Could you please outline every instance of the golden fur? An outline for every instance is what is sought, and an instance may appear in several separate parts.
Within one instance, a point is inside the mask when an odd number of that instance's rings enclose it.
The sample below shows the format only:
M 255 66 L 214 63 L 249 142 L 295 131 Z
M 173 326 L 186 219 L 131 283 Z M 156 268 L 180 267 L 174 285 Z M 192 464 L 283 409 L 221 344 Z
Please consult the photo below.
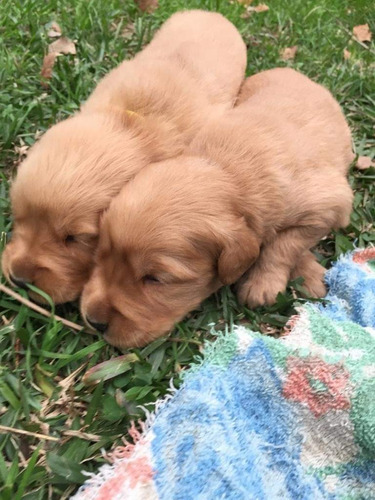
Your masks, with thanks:
M 218 116 L 233 105 L 243 79 L 246 62 L 246 48 L 238 32 L 232 24 L 219 14 L 196 10 L 177 13 L 166 22 L 148 46 L 132 60 L 124 62 L 101 81 L 78 114 L 52 127 L 32 149 L 20 168 L 11 190 L 11 197 L 14 222 L 13 238 L 3 254 L 2 267 L 7 278 L 32 283 L 49 294 L 56 303 L 77 299 L 91 271 L 93 254 L 97 243 L 100 216 L 125 183 L 147 164 L 180 154 L 209 117 Z
M 352 158 L 350 131 L 338 104 L 327 90 L 291 69 L 276 69 L 261 73 L 246 80 L 239 98 L 239 106 L 220 120 L 212 120 L 192 143 L 188 154 L 147 167 L 137 174 L 113 201 L 103 218 L 95 269 L 82 295 L 81 311 L 87 321 L 99 324 L 109 342 L 122 347 L 144 344 L 168 331 L 176 322 L 222 285 L 238 282 L 238 293 L 241 301 L 251 307 L 274 302 L 278 293 L 284 291 L 289 277 L 303 274 L 306 288 L 315 296 L 325 295 L 321 268 L 309 249 L 333 229 L 348 225 L 353 195 L 345 176 Z

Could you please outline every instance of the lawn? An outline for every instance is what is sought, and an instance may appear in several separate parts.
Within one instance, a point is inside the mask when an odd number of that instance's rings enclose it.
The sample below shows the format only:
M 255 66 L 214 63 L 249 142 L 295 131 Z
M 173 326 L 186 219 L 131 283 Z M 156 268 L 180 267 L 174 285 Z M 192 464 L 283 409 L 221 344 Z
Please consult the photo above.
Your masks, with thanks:
M 159 8 L 152 14 L 142 13 L 131 0 L 49 0 L 2 0 L 0 7 L 0 111 L 1 124 L 0 145 L 0 227 L 2 248 L 12 225 L 8 194 L 9 183 L 25 151 L 48 126 L 75 112 L 101 77 L 123 59 L 132 57 L 150 38 L 157 27 L 173 12 L 185 7 L 199 7 L 222 12 L 238 27 L 248 46 L 248 74 L 277 66 L 292 66 L 328 87 L 341 103 L 351 126 L 357 154 L 375 158 L 375 46 L 373 42 L 359 42 L 352 37 L 352 27 L 368 23 L 375 39 L 375 7 L 372 0 L 265 0 L 270 10 L 260 12 L 248 11 L 236 0 L 196 1 L 160 0 Z M 201 354 L 204 341 L 215 338 L 212 323 L 219 332 L 241 322 L 266 334 L 275 334 L 283 328 L 296 303 L 304 301 L 301 280 L 296 280 L 274 307 L 251 311 L 238 305 L 232 291 L 228 287 L 205 302 L 201 308 L 178 325 L 168 338 L 159 340 L 142 349 L 134 349 L 128 358 L 113 361 L 112 365 L 83 378 L 85 372 L 99 363 L 122 354 L 99 338 L 85 333 L 78 334 L 51 318 L 45 318 L 5 294 L 0 295 L 0 497 L 4 500 L 67 498 L 86 479 L 81 470 L 94 471 L 105 461 L 103 450 L 109 451 L 126 433 L 131 421 L 144 418 L 142 406 L 151 409 L 154 401 L 168 393 L 171 379 L 178 388 L 181 373 Z M 349 178 L 356 194 L 351 224 L 346 230 L 331 235 L 315 250 L 322 263 L 328 266 L 343 252 L 375 242 L 375 168 L 360 170 L 353 168 Z M 51 80 L 42 84 L 40 75 L 43 58 L 52 39 L 47 36 L 52 21 L 60 25 L 64 35 L 75 42 L 77 54 L 58 57 Z M 77 306 L 58 307 L 58 315 L 80 323 Z M 295 59 L 283 60 L 281 55 L 286 47 L 298 47 Z

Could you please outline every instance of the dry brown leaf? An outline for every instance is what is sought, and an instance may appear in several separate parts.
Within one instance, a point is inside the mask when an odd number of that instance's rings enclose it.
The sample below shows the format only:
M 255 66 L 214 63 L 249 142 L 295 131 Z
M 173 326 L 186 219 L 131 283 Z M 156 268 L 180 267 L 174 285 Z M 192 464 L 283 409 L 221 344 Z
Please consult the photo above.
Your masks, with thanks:
M 15 149 L 14 147 L 16 154 L 20 157 L 25 157 L 29 148 L 29 146 L 27 145 L 23 145 L 19 146 L 15 146 Z
M 42 82 L 42 87 L 48 87 L 48 83 L 46 81 L 52 77 L 52 71 L 57 57 L 62 54 L 67 54 L 76 55 L 76 48 L 74 42 L 66 37 L 61 37 L 56 40 L 49 45 L 48 50 L 48 54 L 44 56 L 41 72 Z
M 50 53 L 46 55 L 45 54 L 43 61 L 41 73 L 42 78 L 47 80 L 51 78 L 52 76 L 52 70 L 56 59 L 58 55 L 57 53 Z
M 268 11 L 269 9 L 269 7 L 265 4 L 260 4 L 254 7 L 254 11 L 258 13 Z
M 135 2 L 142 11 L 150 13 L 154 11 L 158 8 L 159 4 L 158 0 L 135 0 Z
M 359 156 L 356 164 L 356 168 L 360 170 L 364 170 L 371 167 L 375 167 L 375 163 L 373 162 L 369 156 Z
M 361 42 L 370 42 L 372 37 L 372 35 L 368 24 L 366 23 L 367 24 L 355 26 L 353 29 L 353 34 L 358 41 Z
M 350 51 L 345 48 L 343 51 L 343 56 L 345 60 L 346 60 L 350 59 L 351 53 Z
M 259 4 L 259 5 L 254 7 L 252 6 L 247 6 L 245 12 L 240 15 L 242 16 L 239 16 L 243 19 L 248 19 L 254 12 L 258 13 L 268 11 L 269 9 L 270 8 L 266 5 L 264 4 Z
M 48 37 L 53 38 L 58 38 L 61 36 L 62 32 L 61 27 L 56 22 L 52 22 L 50 28 L 47 33 Z
M 238 3 L 246 7 L 247 7 L 254 1 L 252 0 L 237 0 L 237 4 Z
M 43 135 L 43 133 L 41 130 L 37 130 L 34 135 L 35 142 L 36 141 Z M 44 93 L 40 96 L 44 98 L 49 95 L 46 93 Z
M 292 60 L 295 58 L 298 48 L 296 45 L 295 46 L 289 47 L 286 48 L 282 50 L 280 54 L 282 59 L 285 61 L 288 60 Z
M 21 162 L 27 155 L 27 154 L 29 147 L 21 138 L 20 141 L 20 145 L 15 145 L 14 150 L 17 155 L 17 159 L 13 162 L 15 166 L 18 166 Z M 5 324 L 4 318 L 3 316 L 2 320 Z
M 62 37 L 57 40 L 51 43 L 48 48 L 48 51 L 50 54 L 53 53 L 57 55 L 64 54 L 68 54 L 75 55 L 76 53 L 76 48 L 74 42 L 66 37 Z

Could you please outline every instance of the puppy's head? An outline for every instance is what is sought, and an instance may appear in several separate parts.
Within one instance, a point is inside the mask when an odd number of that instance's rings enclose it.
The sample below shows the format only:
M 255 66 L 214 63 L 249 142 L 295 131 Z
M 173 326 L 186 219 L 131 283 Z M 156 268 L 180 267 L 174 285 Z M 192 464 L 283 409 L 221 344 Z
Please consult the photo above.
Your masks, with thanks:
M 3 254 L 2 265 L 4 273 L 11 282 L 19 286 L 33 284 L 49 294 L 56 303 L 60 303 L 77 299 L 91 270 L 94 251 L 97 245 L 99 220 L 102 213 L 122 187 L 146 162 L 147 154 L 143 149 L 141 135 L 126 127 L 123 117 L 101 113 L 78 115 L 52 127 L 32 149 L 29 155 L 20 168 L 11 190 L 11 199 L 14 222 L 13 235 Z
M 200 159 L 191 157 L 182 157 L 146 167 L 121 191 L 103 217 L 94 272 L 84 289 L 81 306 L 82 313 L 87 322 L 105 334 L 106 340 L 120 347 L 139 346 L 151 341 L 171 329 L 174 324 L 222 285 L 235 282 L 251 265 L 259 254 L 259 245 L 257 236 L 245 220 L 236 205 L 237 189 L 221 170 Z

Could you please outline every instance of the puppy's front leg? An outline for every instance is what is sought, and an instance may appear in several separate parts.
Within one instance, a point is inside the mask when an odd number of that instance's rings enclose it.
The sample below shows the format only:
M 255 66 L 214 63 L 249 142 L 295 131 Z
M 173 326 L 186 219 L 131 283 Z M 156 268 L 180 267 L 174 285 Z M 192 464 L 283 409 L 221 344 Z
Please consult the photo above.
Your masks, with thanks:
M 274 304 L 277 296 L 279 292 L 284 292 L 292 272 L 296 267 L 303 255 L 325 235 L 326 229 L 311 227 L 295 227 L 281 231 L 269 242 L 264 245 L 257 261 L 240 281 L 238 287 L 238 295 L 240 302 L 252 308 L 258 306 Z M 296 270 L 306 269 L 309 265 L 308 273 L 313 272 L 310 258 L 306 256 L 306 260 L 301 261 L 300 267 Z

